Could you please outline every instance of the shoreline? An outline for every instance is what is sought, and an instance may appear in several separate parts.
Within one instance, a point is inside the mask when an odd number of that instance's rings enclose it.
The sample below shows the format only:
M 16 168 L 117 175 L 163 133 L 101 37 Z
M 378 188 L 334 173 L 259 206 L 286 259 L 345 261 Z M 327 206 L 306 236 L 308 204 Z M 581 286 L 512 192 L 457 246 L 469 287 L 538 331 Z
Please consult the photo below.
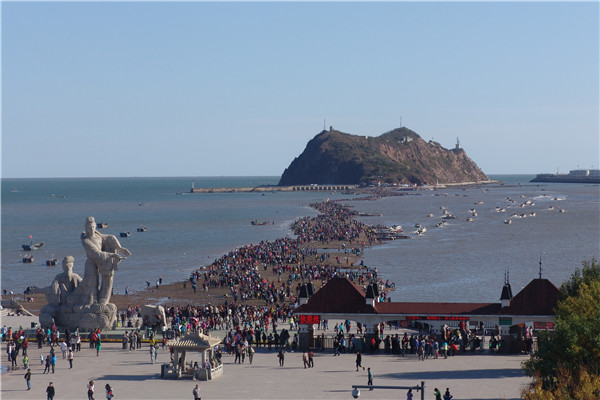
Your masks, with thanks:
M 293 255 L 298 259 L 294 262 L 286 262 L 283 272 L 276 273 L 273 265 L 262 266 L 259 277 L 280 288 L 286 286 L 286 278 L 300 268 L 300 263 L 306 270 L 323 269 L 334 270 L 341 274 L 351 270 L 367 273 L 371 268 L 357 264 L 365 248 L 383 243 L 374 240 L 368 233 L 370 227 L 356 220 L 356 216 L 349 206 L 343 206 L 333 201 L 310 204 L 320 213 L 317 217 L 303 217 L 299 221 L 306 221 L 307 226 L 319 225 L 319 216 L 328 215 L 318 208 L 335 207 L 345 210 L 348 221 L 362 227 L 356 239 L 344 240 L 303 240 Z M 219 287 L 204 288 L 198 279 L 196 291 L 194 291 L 190 277 L 195 274 L 199 276 L 219 269 L 215 265 L 217 259 L 210 264 L 199 268 L 187 278 L 178 277 L 178 281 L 156 285 L 151 283 L 147 288 L 123 294 L 112 294 L 110 302 L 116 305 L 119 312 L 128 308 L 150 304 L 162 305 L 166 307 L 194 305 L 218 305 L 234 303 L 255 306 L 264 306 L 266 301 L 262 298 L 249 298 L 238 302 L 234 301 L 232 290 L 239 289 L 225 286 Z M 3 296 L 3 306 L 13 309 L 21 307 L 27 312 L 39 315 L 41 308 L 48 303 L 43 293 L 25 295 Z M 247 244 L 229 252 L 229 254 L 247 248 L 257 247 L 261 244 Z M 317 290 L 328 280 L 312 280 Z M 280 304 L 288 306 L 293 303 L 294 296 L 288 297 Z M 298 282 L 297 278 L 290 286 L 288 277 L 287 287 L 292 289 Z M 299 234 L 296 239 L 285 238 L 275 239 L 275 242 L 281 240 L 297 241 Z M 317 259 L 316 254 L 325 258 Z M 358 250 L 354 252 L 348 250 L 352 248 Z M 311 253 L 310 258 L 305 254 Z

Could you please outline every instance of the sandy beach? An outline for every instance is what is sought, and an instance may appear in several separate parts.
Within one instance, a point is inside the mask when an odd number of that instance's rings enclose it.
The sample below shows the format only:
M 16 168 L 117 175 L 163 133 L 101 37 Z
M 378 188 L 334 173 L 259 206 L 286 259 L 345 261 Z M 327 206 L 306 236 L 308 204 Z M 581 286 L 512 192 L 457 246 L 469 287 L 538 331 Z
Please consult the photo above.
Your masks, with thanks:
M 113 387 L 116 399 L 192 399 L 192 389 L 199 383 L 202 399 L 351 399 L 352 385 L 367 385 L 366 371 L 356 371 L 354 354 L 344 354 L 334 358 L 332 350 L 315 354 L 315 368 L 303 369 L 302 352 L 286 353 L 285 367 L 279 367 L 275 351 L 258 348 L 252 364 L 233 364 L 234 356 L 223 353 L 224 375 L 214 380 L 203 382 L 188 380 L 164 380 L 160 378 L 160 364 L 170 361 L 168 350 L 159 350 L 158 364 L 150 364 L 148 344 L 144 343 L 142 349 L 134 352 L 122 351 L 120 343 L 104 343 L 99 357 L 84 341 L 81 352 L 75 353 L 74 368 L 69 370 L 68 360 L 63 360 L 59 350 L 56 373 L 47 375 L 42 374 L 44 367 L 40 365 L 40 354 L 48 354 L 49 346 L 39 350 L 34 342 L 30 348 L 30 367 L 32 371 L 32 390 L 27 392 L 23 369 L 6 372 L 6 353 L 2 355 L 1 399 L 43 399 L 48 382 L 52 381 L 56 389 L 56 399 L 81 399 L 86 397 L 86 384 L 90 379 L 96 382 L 96 399 L 104 399 L 104 387 L 107 382 Z M 372 368 L 375 385 L 400 386 L 415 386 L 425 381 L 425 399 L 433 399 L 433 389 L 437 386 L 442 392 L 449 387 L 455 400 L 498 399 L 518 399 L 522 388 L 530 382 L 520 368 L 521 362 L 527 359 L 527 355 L 510 355 L 490 354 L 485 351 L 435 360 L 418 361 L 416 355 L 403 357 L 383 354 L 363 355 L 363 366 Z M 361 391 L 361 399 L 404 399 L 406 390 L 383 390 Z M 36 318 L 8 316 L 3 312 L 1 324 L 14 327 L 27 326 Z M 413 390 L 415 399 L 420 399 L 420 394 Z M 22 367 L 21 356 L 18 363 Z

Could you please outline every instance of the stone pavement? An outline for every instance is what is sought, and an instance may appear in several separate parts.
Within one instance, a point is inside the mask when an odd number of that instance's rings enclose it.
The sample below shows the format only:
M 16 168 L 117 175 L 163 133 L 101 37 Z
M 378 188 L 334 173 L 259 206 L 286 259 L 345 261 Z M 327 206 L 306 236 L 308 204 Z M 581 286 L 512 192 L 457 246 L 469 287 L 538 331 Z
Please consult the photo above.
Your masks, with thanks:
M 57 368 L 54 374 L 45 375 L 40 364 L 40 352 L 35 342 L 30 346 L 29 355 L 32 372 L 32 390 L 27 392 L 23 369 L 7 372 L 5 347 L 2 348 L 1 398 L 5 400 L 14 399 L 44 399 L 48 382 L 52 381 L 56 389 L 56 399 L 86 399 L 86 384 L 90 379 L 96 382 L 96 399 L 104 399 L 104 387 L 107 382 L 113 387 L 116 399 L 193 399 L 192 390 L 199 383 L 202 399 L 351 399 L 352 385 L 365 385 L 367 381 L 366 371 L 356 371 L 354 354 L 332 355 L 332 351 L 315 354 L 315 368 L 303 369 L 302 352 L 286 353 L 285 367 L 279 367 L 276 352 L 258 348 L 252 364 L 233 364 L 233 356 L 224 355 L 224 375 L 212 381 L 195 382 L 190 379 L 176 380 L 164 380 L 160 378 L 160 364 L 170 361 L 168 350 L 159 350 L 158 364 L 151 364 L 148 345 L 144 342 L 142 350 L 132 352 L 122 351 L 120 343 L 103 343 L 99 358 L 85 341 L 81 352 L 75 353 L 74 368 L 70 370 L 68 362 L 57 350 Z M 375 385 L 402 386 L 415 386 L 425 380 L 425 399 L 434 399 L 433 390 L 437 386 L 443 393 L 448 386 L 455 399 L 518 399 L 522 388 L 530 382 L 520 368 L 520 363 L 528 358 L 524 355 L 499 355 L 486 352 L 418 362 L 416 356 L 363 355 L 363 366 L 372 368 Z M 406 390 L 361 390 L 361 399 L 405 399 Z M 13 327 L 28 326 L 31 322 L 23 317 L 10 317 L 3 315 L 0 324 Z M 420 399 L 420 394 L 413 391 L 415 400 Z M 43 354 L 47 355 L 49 347 L 44 345 Z M 22 367 L 22 356 L 17 360 Z

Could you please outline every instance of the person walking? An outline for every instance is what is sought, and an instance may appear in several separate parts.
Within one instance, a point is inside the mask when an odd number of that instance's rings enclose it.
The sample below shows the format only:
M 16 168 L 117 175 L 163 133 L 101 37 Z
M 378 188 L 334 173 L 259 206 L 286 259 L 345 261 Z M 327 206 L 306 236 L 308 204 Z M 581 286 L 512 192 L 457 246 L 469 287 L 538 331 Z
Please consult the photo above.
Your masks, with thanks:
M 106 394 L 106 398 L 107 400 L 111 400 L 112 399 L 114 395 L 113 396 L 113 391 L 110 385 L 107 383 L 105 386 Z
M 199 385 L 197 384 L 193 390 L 193 392 L 194 400 L 201 400 L 201 398 L 199 392 Z
M 248 351 L 248 355 L 249 363 L 252 364 L 253 358 L 255 352 L 254 348 L 250 345 L 249 344 Z
M 308 358 L 308 354 L 305 350 L 302 357 L 305 370 L 307 368 L 309 364 Z
M 81 337 L 78 332 L 77 330 L 75 333 L 75 336 L 76 350 L 78 353 L 81 349 Z
M 73 368 L 73 364 L 74 354 L 73 350 L 70 346 L 67 352 L 67 357 L 70 367 L 68 368 L 72 369 Z
M 45 368 L 43 374 L 47 373 L 46 372 L 50 373 L 50 371 L 51 365 L 50 367 L 51 361 L 51 357 L 49 354 L 45 359 Z
M 413 400 L 413 396 L 412 389 L 409 389 L 407 393 L 406 400 Z
M 87 387 L 88 391 L 87 390 L 88 400 L 94 400 L 94 381 L 92 380 L 88 383 Z
M 280 368 L 284 366 L 284 363 L 285 353 L 283 348 L 281 348 L 278 354 Z
M 454 397 L 450 394 L 449 389 L 450 388 L 446 388 L 445 394 L 443 396 L 443 400 L 450 400 Z
M 314 354 L 313 352 L 309 350 L 308 354 L 309 366 L 307 367 L 311 368 L 314 367 L 314 362 L 313 357 L 314 359 Z
M 155 357 L 154 352 L 155 354 L 155 347 L 152 345 L 149 346 L 150 355 L 150 359 L 152 364 L 154 364 Z
M 356 356 L 356 361 L 355 359 L 356 367 L 356 371 L 359 371 L 359 367 L 363 369 L 363 370 L 365 369 L 362 365 L 362 356 L 359 351 L 357 351 Z
M 29 368 L 28 367 L 26 374 L 24 376 L 25 381 L 26 379 L 27 389 L 27 390 L 31 390 L 31 372 Z
M 53 400 L 53 399 L 55 395 L 55 387 L 53 386 L 53 382 L 49 382 L 49 385 L 46 390 L 47 396 L 47 400 Z
M 441 393 L 438 388 L 435 388 L 434 390 L 435 400 L 442 400 Z
M 96 342 L 96 355 L 98 358 L 99 354 L 99 353 L 101 349 L 101 342 L 99 337 Z
M 368 381 L 367 385 L 369 386 L 373 386 L 373 374 L 369 366 L 367 373 L 368 373 Z M 374 389 L 372 388 L 368 389 L 371 391 Z
M 54 354 L 52 354 L 50 358 L 51 358 L 50 362 L 52 370 L 52 373 L 55 373 L 55 368 L 57 360 L 56 355 Z

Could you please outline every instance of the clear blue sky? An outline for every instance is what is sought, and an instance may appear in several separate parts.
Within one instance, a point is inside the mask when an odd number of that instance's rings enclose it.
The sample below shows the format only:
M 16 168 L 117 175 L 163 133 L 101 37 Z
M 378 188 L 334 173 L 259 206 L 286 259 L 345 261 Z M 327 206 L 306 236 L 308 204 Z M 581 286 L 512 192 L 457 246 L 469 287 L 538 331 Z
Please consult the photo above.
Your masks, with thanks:
M 420 3 L 398 2 L 358 3 L 333 2 L 277 3 L 157 2 L 107 3 L 71 2 L 43 3 L 2 2 L 2 177 L 224 176 L 278 175 L 304 150 L 306 143 L 323 129 L 323 121 L 341 131 L 352 134 L 376 136 L 402 125 L 451 149 L 458 138 L 469 156 L 488 174 L 553 172 L 599 165 L 599 2 L 571 3 Z

